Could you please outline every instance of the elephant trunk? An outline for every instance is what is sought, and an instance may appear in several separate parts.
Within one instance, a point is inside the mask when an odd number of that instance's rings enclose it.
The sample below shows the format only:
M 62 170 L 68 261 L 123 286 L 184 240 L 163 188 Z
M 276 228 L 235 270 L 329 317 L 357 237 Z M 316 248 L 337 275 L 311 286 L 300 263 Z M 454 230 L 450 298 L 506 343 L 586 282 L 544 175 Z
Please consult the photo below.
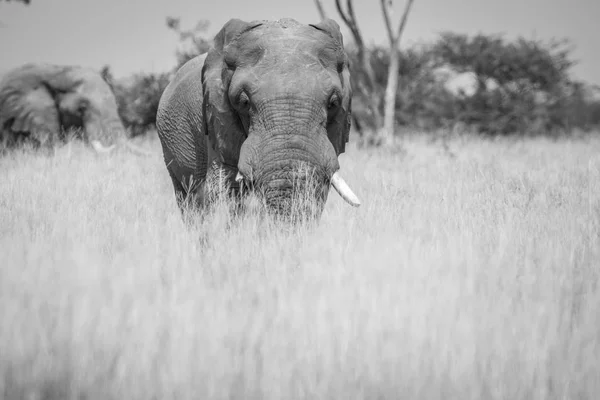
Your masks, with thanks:
M 339 168 L 336 153 L 324 130 L 313 129 L 306 133 L 283 131 L 258 134 L 253 132 L 242 146 L 238 166 L 241 174 L 262 197 L 269 209 L 287 217 L 297 215 L 318 217 L 322 212 L 328 195 L 331 178 Z
M 118 116 L 113 116 L 109 117 L 101 117 L 91 118 L 86 124 L 85 129 L 88 142 L 89 142 L 96 151 L 102 152 L 109 151 L 113 148 L 119 140 L 126 137 L 126 130 L 122 122 Z

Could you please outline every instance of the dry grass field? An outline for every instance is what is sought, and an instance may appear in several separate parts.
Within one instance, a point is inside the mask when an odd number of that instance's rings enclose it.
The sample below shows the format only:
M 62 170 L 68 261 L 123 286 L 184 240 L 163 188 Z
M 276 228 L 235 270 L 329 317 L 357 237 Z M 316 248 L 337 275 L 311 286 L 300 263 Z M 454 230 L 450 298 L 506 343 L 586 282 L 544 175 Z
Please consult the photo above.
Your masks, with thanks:
M 600 390 L 600 136 L 576 140 L 535 139 L 486 141 L 463 138 L 450 139 L 449 149 L 421 138 L 406 138 L 405 152 L 350 148 L 340 159 L 343 175 L 364 203 L 359 209 L 348 207 L 332 189 L 320 225 L 287 230 L 252 212 L 234 221 L 220 208 L 201 221 L 184 226 L 156 140 L 143 143 L 157 155 L 145 158 L 122 152 L 100 157 L 79 144 L 60 148 L 53 158 L 21 152 L 0 158 L 0 395 L 5 399 L 459 399 L 597 399 Z

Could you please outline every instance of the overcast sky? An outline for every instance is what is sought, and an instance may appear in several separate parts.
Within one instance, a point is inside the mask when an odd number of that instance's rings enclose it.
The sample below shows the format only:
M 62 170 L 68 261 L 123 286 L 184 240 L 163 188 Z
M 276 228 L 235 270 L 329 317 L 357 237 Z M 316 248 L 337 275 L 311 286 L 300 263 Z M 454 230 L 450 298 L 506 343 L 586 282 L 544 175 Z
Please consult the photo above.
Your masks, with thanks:
M 32 0 L 30 5 L 0 2 L 0 73 L 26 62 L 44 62 L 85 65 L 97 68 L 109 63 L 117 77 L 123 77 L 134 72 L 156 72 L 169 70 L 175 63 L 176 35 L 167 29 L 165 22 L 167 16 L 182 17 L 183 27 L 192 27 L 198 19 L 209 19 L 211 36 L 229 19 L 234 17 L 247 20 L 291 17 L 305 23 L 317 22 L 318 16 L 313 0 Z M 431 39 L 440 31 L 449 30 L 465 33 L 504 33 L 509 37 L 520 35 L 540 38 L 569 37 L 576 46 L 575 57 L 581 62 L 574 70 L 577 77 L 600 85 L 600 0 L 416 0 L 405 33 L 403 45 Z M 367 42 L 384 42 L 385 34 L 380 12 L 379 0 L 355 0 L 357 15 Z M 341 23 L 333 7 L 334 0 L 323 0 L 330 15 Z M 405 2 L 395 0 L 396 19 Z

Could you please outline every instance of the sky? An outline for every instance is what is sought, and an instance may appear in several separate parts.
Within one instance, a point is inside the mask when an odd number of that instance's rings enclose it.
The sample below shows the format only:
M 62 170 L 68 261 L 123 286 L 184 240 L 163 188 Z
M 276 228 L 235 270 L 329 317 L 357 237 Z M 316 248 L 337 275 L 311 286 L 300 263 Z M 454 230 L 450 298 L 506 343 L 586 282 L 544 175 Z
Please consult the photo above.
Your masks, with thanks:
M 137 72 L 163 72 L 171 69 L 175 63 L 175 53 L 178 43 L 176 35 L 166 27 L 166 16 L 181 17 L 183 27 L 192 27 L 200 19 L 210 20 L 209 34 L 213 36 L 231 18 L 239 18 L 243 20 L 293 18 L 303 23 L 314 23 L 320 19 L 312 0 L 32 0 L 30 6 L 0 0 L 0 74 L 27 62 L 45 62 L 59 64 L 74 64 L 98 68 L 108 64 L 117 78 L 125 77 Z M 600 85 L 600 25 L 597 21 L 600 16 L 600 0 L 416 0 L 400 45 L 408 45 L 434 39 L 440 32 L 449 30 L 460 33 L 503 33 L 508 39 L 520 35 L 537 39 L 569 38 L 575 46 L 574 57 L 580 63 L 573 69 L 574 77 Z M 378 0 L 354 0 L 358 20 L 366 42 L 384 44 L 387 39 Z M 328 15 L 342 25 L 345 41 L 351 38 L 335 10 L 334 0 L 323 0 Z M 394 0 L 396 25 L 404 5 L 404 0 Z

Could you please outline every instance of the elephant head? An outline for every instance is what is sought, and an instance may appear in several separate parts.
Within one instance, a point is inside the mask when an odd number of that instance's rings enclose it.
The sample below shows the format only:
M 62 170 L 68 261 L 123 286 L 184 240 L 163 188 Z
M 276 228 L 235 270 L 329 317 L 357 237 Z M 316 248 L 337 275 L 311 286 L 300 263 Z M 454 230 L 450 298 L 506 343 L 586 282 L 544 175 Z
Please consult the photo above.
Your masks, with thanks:
M 42 145 L 46 144 L 50 145 L 60 138 L 65 130 L 76 129 L 82 132 L 84 138 L 98 151 L 108 150 L 107 146 L 113 145 L 119 137 L 125 137 L 125 129 L 119 116 L 115 97 L 111 89 L 98 72 L 91 69 L 69 66 L 60 66 L 44 64 L 27 64 L 8 73 L 0 83 L 0 129 L 4 134 L 16 136 L 22 135 L 29 136 Z
M 236 180 L 260 192 L 271 209 L 288 213 L 293 193 L 312 184 L 311 200 L 317 207 L 318 215 L 322 211 L 331 184 L 348 203 L 357 206 L 361 204 L 339 174 L 338 156 L 345 151 L 345 145 L 349 138 L 352 93 L 348 60 L 338 24 L 329 18 L 317 24 L 305 25 L 290 19 L 275 21 L 244 22 L 238 19 L 231 19 L 216 36 L 213 46 L 207 55 L 202 70 L 204 132 L 208 135 L 210 149 L 221 164 L 238 170 Z

